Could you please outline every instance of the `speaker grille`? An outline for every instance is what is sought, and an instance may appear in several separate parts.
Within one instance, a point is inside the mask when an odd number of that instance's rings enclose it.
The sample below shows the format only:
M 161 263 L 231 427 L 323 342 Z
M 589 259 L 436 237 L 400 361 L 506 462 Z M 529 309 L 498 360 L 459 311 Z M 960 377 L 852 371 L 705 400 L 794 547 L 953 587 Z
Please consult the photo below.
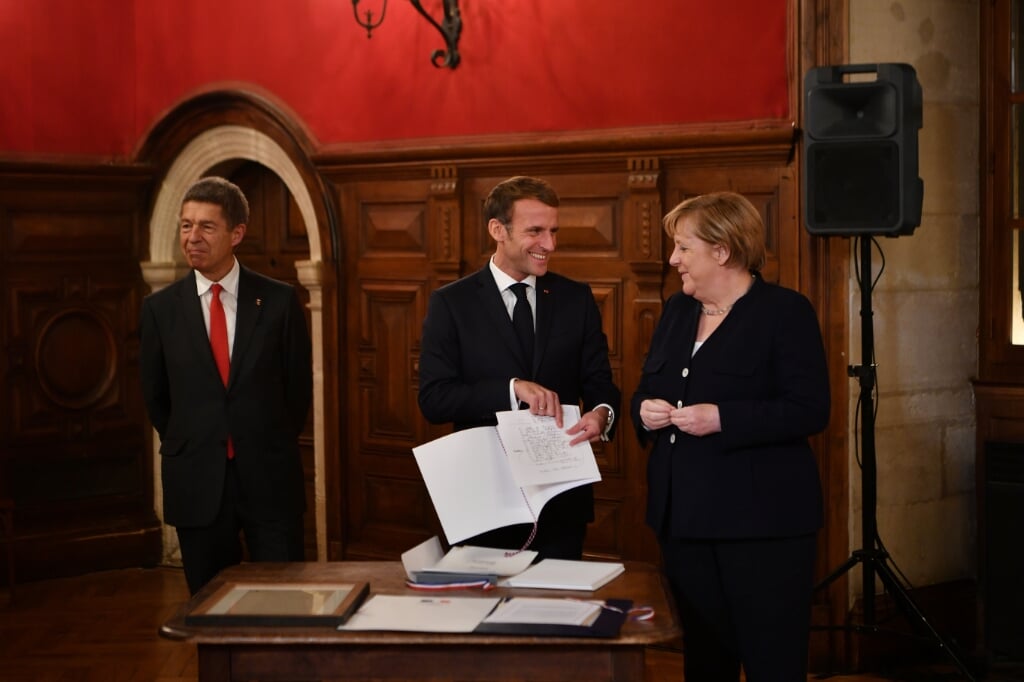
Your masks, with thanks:
M 900 166 L 899 151 L 895 142 L 884 141 L 847 143 L 841 142 L 815 143 L 808 149 L 808 165 L 806 172 L 813 182 L 809 183 L 809 211 L 815 225 L 827 232 L 850 230 L 883 230 L 900 223 Z

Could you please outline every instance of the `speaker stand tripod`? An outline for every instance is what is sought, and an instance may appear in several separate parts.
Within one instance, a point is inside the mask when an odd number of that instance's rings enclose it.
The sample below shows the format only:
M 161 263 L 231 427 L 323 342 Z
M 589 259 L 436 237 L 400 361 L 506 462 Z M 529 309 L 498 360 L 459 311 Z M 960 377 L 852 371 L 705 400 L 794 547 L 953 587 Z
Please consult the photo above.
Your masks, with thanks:
M 875 377 L 873 327 L 871 303 L 871 257 L 872 237 L 859 236 L 860 243 L 861 341 L 862 365 L 849 367 L 849 376 L 858 378 L 860 386 L 862 457 L 862 548 L 852 552 L 851 556 L 816 586 L 815 591 L 824 588 L 858 565 L 862 567 L 863 589 L 863 624 L 848 627 L 858 632 L 878 633 L 875 612 L 875 579 L 876 575 L 912 625 L 921 625 L 936 645 L 946 653 L 967 680 L 974 682 L 975 678 L 951 646 L 932 626 L 904 588 L 889 563 L 889 555 L 881 546 L 877 534 L 876 506 L 877 502 L 873 391 Z

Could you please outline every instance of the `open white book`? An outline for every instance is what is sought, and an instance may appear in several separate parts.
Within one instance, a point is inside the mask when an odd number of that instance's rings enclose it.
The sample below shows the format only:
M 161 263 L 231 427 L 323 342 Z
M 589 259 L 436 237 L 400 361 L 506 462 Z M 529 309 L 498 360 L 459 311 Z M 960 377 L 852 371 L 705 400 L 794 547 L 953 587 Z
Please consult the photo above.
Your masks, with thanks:
M 524 410 L 497 413 L 498 425 L 462 430 L 413 448 L 414 455 L 449 544 L 453 545 L 465 539 L 490 530 L 514 524 L 535 522 L 544 504 L 560 493 L 602 479 L 590 444 L 586 441 L 570 447 L 571 438 L 564 431 L 580 420 L 579 406 L 563 405 L 563 427 L 559 430 L 553 417 L 536 416 Z
M 437 535 L 401 554 L 401 559 L 408 578 L 411 582 L 421 584 L 445 584 L 486 581 L 494 584 L 499 577 L 517 574 L 525 570 L 537 556 L 536 551 L 522 551 L 509 556 L 507 550 L 472 546 L 455 546 L 444 555 Z
M 544 559 L 521 572 L 499 582 L 501 586 L 520 588 L 531 588 L 593 591 L 603 586 L 624 572 L 624 564 L 616 562 L 584 561 L 565 560 L 548 558 Z

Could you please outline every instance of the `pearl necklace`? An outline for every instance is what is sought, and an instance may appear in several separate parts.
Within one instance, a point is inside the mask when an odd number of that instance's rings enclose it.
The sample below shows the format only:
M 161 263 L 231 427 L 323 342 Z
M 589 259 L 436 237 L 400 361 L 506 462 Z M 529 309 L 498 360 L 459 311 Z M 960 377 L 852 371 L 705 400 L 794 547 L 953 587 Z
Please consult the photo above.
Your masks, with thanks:
M 715 309 L 709 309 L 703 306 L 701 307 L 701 311 L 704 315 L 711 316 L 718 316 L 723 315 L 727 313 L 732 309 L 733 305 L 730 305 L 723 308 Z
M 734 303 L 724 307 L 716 309 L 710 309 L 702 305 L 701 310 L 702 314 L 709 316 L 722 316 L 729 312 L 735 304 L 735 301 Z M 741 299 L 750 289 L 753 285 L 754 281 L 756 281 L 756 276 L 751 272 L 751 282 L 740 296 Z

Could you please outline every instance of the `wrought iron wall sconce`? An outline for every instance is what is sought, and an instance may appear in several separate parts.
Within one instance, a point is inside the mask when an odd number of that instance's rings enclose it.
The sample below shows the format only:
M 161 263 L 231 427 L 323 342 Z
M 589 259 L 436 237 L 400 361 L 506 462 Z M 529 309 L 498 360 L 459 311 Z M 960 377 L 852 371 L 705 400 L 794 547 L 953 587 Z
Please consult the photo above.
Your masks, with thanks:
M 431 61 L 436 68 L 446 67 L 453 69 L 459 64 L 460 60 L 458 45 L 462 24 L 458 3 L 458 0 L 443 0 L 443 9 L 444 17 L 440 23 L 433 18 L 422 6 L 420 0 L 408 0 L 411 5 L 440 32 L 446 43 L 446 49 L 435 49 L 431 55 Z M 356 21 L 361 27 L 366 29 L 368 38 L 372 37 L 372 31 L 381 25 L 385 17 L 387 4 L 387 0 L 383 0 L 379 17 L 375 19 L 372 11 L 367 9 L 364 13 L 364 18 L 360 18 L 358 7 L 360 0 L 352 0 L 354 17 Z

